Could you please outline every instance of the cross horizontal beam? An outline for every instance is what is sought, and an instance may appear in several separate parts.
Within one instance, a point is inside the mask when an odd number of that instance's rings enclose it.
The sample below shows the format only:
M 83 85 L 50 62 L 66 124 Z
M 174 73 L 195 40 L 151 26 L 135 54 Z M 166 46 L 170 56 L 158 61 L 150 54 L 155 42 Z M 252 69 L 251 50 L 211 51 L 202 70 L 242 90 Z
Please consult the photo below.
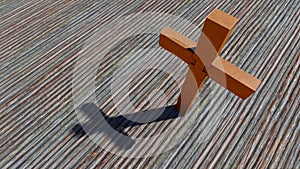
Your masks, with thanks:
M 207 66 L 204 71 L 210 78 L 229 90 L 241 98 L 245 99 L 255 92 L 258 87 L 261 81 L 246 72 L 227 61 L 219 57 L 216 57 L 208 68 Z M 166 49 L 175 55 L 188 64 L 195 64 L 196 60 L 193 49 L 195 48 L 197 43 L 174 30 L 168 27 L 161 32 L 160 37 L 160 46 Z M 226 85 L 218 78 L 220 74 L 224 74 L 226 78 Z M 208 70 L 210 72 L 211 76 L 207 74 Z

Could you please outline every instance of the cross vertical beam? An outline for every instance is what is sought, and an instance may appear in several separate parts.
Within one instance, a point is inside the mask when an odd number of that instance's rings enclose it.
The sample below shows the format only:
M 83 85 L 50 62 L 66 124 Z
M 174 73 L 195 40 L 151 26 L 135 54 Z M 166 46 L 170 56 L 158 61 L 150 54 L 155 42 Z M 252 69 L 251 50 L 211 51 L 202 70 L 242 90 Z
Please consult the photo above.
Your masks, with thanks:
M 159 45 L 172 53 L 181 59 L 189 65 L 189 70 L 187 74 L 177 103 L 176 108 L 181 114 L 185 114 L 190 108 L 197 94 L 201 88 L 207 77 L 212 79 L 243 99 L 249 97 L 258 87 L 261 81 L 228 62 L 220 57 L 219 55 L 223 48 L 238 20 L 235 18 L 217 9 L 216 8 L 206 19 L 198 43 L 191 40 L 183 35 L 168 27 L 161 31 Z

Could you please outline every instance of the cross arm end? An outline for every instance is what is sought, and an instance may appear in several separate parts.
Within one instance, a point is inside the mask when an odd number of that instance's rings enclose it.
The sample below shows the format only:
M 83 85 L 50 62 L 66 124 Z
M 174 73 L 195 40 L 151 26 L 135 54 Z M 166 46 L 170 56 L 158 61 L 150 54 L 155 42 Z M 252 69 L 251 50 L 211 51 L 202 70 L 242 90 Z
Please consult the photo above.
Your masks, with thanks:
M 165 27 L 160 34 L 159 45 L 175 55 L 181 59 L 185 62 L 189 64 L 195 62 L 195 60 L 193 57 L 194 52 L 190 50 L 195 47 L 196 47 L 196 42 L 195 42 L 169 27 Z
M 221 85 L 226 88 L 233 93 L 243 99 L 247 98 L 256 91 L 259 86 L 261 82 L 260 80 L 256 78 L 239 68 L 227 61 L 222 58 L 218 57 L 214 61 L 210 67 L 209 73 L 208 76 L 212 79 L 217 82 Z

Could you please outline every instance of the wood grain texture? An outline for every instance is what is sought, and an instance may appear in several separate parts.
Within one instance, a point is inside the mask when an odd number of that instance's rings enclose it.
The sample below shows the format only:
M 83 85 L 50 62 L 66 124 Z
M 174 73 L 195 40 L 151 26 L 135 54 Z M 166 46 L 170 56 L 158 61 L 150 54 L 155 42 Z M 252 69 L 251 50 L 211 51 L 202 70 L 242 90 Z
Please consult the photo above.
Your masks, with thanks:
M 103 1 L 78 0 L 48 1 L 41 0 L 7 1 L 0 1 L 0 137 L 0 168 L 149 168 L 300 168 L 300 112 L 300 52 L 299 48 L 300 38 L 300 21 L 299 1 L 224 1 L 220 0 L 208 1 Z M 197 25 L 197 29 L 180 25 L 175 21 L 170 26 L 196 42 L 205 18 L 215 7 L 240 18 L 236 29 L 230 38 L 221 55 L 227 60 L 257 77 L 263 80 L 260 88 L 250 99 L 243 102 L 210 80 L 205 83 L 187 117 L 195 121 L 185 131 L 185 135 L 176 147 L 158 156 L 132 159 L 114 155 L 100 148 L 86 135 L 78 136 L 72 130 L 78 122 L 72 101 L 72 77 L 77 53 L 80 52 L 86 40 L 91 37 L 96 29 L 108 24 L 115 18 L 139 12 L 159 12 L 172 14 L 189 20 Z M 134 66 L 140 63 L 149 66 L 162 65 L 176 73 L 183 75 L 178 78 L 182 81 L 186 68 L 179 59 L 165 53 L 145 52 L 143 56 L 124 59 L 132 53 L 141 49 L 158 47 L 159 30 L 156 34 L 148 34 L 136 36 L 114 44 L 113 49 L 105 55 L 105 60 L 97 74 L 97 96 L 99 100 L 99 107 L 108 115 L 113 117 L 117 115 L 108 90 L 111 73 L 125 60 L 127 64 L 120 72 L 130 70 L 135 78 L 129 87 L 133 89 L 130 96 L 135 104 L 147 108 L 147 103 L 143 101 L 150 92 L 160 88 L 173 99 L 178 97 L 178 87 L 172 78 L 158 71 L 147 71 L 137 74 Z M 164 131 L 178 131 L 188 125 L 176 119 L 145 125 L 126 128 L 125 132 L 134 137 L 144 137 Z M 126 79 L 119 78 L 119 84 L 126 84 Z M 141 26 L 145 21 L 136 19 L 137 25 Z M 111 42 L 122 34 L 113 34 Z M 175 100 L 170 99 L 168 105 L 175 104 Z M 160 59 L 148 61 L 154 57 Z M 214 98 L 218 98 L 218 102 L 213 102 Z

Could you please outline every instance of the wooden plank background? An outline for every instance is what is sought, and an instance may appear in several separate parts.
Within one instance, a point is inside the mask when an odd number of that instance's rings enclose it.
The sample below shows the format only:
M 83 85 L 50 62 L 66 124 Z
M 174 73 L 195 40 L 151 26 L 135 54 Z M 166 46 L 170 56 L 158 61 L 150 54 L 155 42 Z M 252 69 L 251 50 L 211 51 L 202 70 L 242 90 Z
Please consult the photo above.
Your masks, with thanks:
M 282 1 L 267 0 L 263 1 L 214 0 L 210 1 L 168 1 L 150 0 L 132 1 L 50 0 L 46 1 L 42 0 L 0 0 L 0 168 L 285 168 L 300 168 L 300 105 L 300 83 L 299 79 L 300 73 L 300 33 L 300 4 L 298 0 Z M 182 137 L 177 146 L 159 155 L 145 158 L 131 158 L 115 155 L 96 145 L 79 127 L 73 100 L 72 84 L 75 64 L 79 53 L 97 28 L 104 28 L 116 18 L 138 13 L 152 12 L 171 14 L 187 20 L 196 25 L 196 29 L 184 26 L 175 20 L 169 25 L 196 41 L 200 33 L 204 19 L 216 7 L 240 19 L 221 55 L 224 58 L 262 80 L 262 84 L 254 95 L 244 102 L 209 79 L 199 94 L 193 107 L 186 117 L 193 120 L 187 125 L 178 118 L 171 119 L 176 113 L 172 108 L 168 110 L 170 119 L 152 123 L 127 127 L 124 131 L 131 137 L 145 137 L 158 133 L 163 130 L 167 132 L 179 130 Z M 185 64 L 167 52 L 153 52 L 146 48 L 158 48 L 158 40 L 159 30 L 155 33 L 135 36 L 116 42 L 105 56 L 105 60 L 98 71 L 96 80 L 97 88 L 98 107 L 109 117 L 119 116 L 113 103 L 110 82 L 113 74 L 118 78 L 120 86 L 128 86 L 134 89 L 130 94 L 131 101 L 143 111 L 150 107 L 144 100 L 156 89 L 164 90 L 170 99 L 162 106 L 174 105 L 187 69 Z M 145 64 L 150 67 L 161 65 L 178 76 L 180 84 L 163 72 L 147 70 L 137 73 L 138 64 Z M 104 46 L 114 42 L 121 34 L 107 35 Z M 122 74 L 130 71 L 134 79 L 129 85 Z M 144 20 L 136 19 L 137 28 L 142 27 Z M 145 53 L 131 57 L 136 52 L 142 49 Z M 161 102 L 154 95 L 153 100 L 158 106 Z M 119 65 L 127 65 L 124 69 Z M 129 28 L 128 32 L 135 32 Z

